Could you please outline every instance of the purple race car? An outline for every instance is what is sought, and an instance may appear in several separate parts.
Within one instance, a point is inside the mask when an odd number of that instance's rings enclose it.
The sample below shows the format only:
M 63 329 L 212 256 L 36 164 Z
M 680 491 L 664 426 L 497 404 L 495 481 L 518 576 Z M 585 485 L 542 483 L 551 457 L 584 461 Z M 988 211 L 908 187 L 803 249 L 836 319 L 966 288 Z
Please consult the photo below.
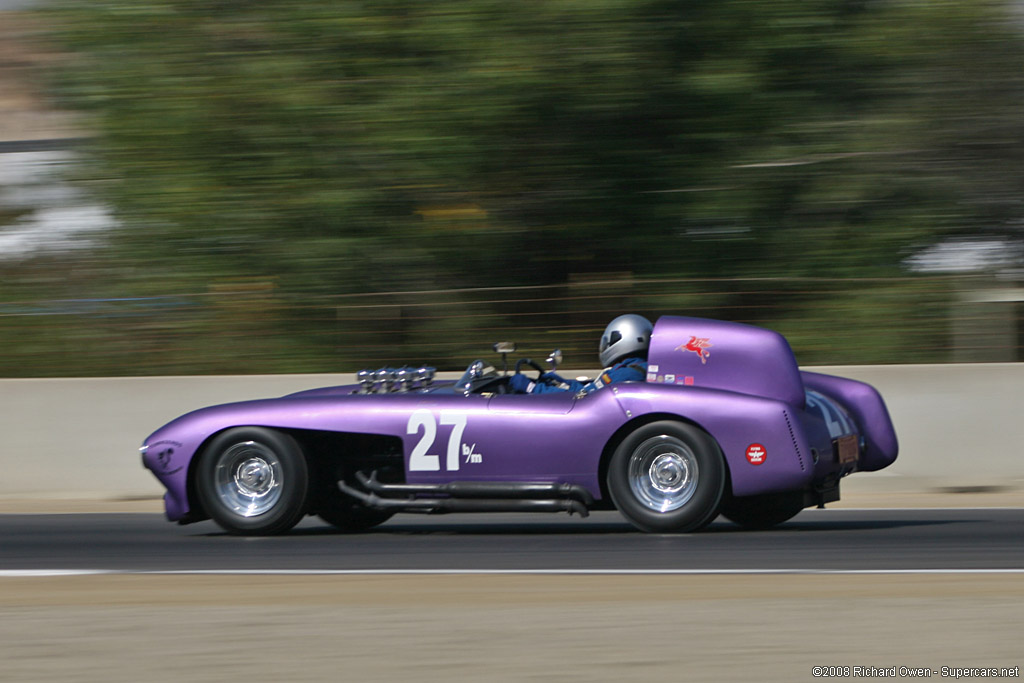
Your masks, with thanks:
M 250 401 L 204 408 L 181 417 L 154 432 L 142 445 L 143 462 L 166 487 L 166 517 L 183 524 L 211 518 L 228 531 L 241 534 L 273 534 L 286 531 L 309 513 L 347 531 L 366 530 L 401 512 L 563 511 L 587 516 L 589 510 L 616 509 L 637 528 L 653 532 L 695 531 L 720 514 L 747 528 L 767 528 L 791 518 L 803 508 L 839 500 L 839 480 L 851 472 L 883 469 L 897 458 L 897 439 L 883 400 L 873 387 L 856 381 L 799 370 L 787 341 L 775 332 L 743 324 L 664 315 L 651 332 L 646 381 L 619 382 L 592 392 L 513 394 L 510 380 L 527 366 L 541 374 L 544 369 L 526 358 L 516 363 L 514 375 L 474 360 L 459 381 L 434 381 L 431 368 L 362 372 L 358 384 L 305 391 L 275 399 Z M 515 345 L 495 345 L 504 358 Z

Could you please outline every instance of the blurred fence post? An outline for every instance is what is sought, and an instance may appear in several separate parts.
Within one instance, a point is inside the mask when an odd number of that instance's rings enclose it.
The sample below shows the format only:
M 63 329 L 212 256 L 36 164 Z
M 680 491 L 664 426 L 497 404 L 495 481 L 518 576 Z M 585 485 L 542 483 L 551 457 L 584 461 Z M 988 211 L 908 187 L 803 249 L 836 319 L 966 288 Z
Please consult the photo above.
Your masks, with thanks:
M 1014 362 L 1022 359 L 1021 346 L 1021 310 L 1024 299 L 1024 289 L 1011 280 L 1003 280 L 995 278 L 972 278 L 963 280 L 955 299 L 951 304 L 950 324 L 953 347 L 950 361 L 956 362 Z

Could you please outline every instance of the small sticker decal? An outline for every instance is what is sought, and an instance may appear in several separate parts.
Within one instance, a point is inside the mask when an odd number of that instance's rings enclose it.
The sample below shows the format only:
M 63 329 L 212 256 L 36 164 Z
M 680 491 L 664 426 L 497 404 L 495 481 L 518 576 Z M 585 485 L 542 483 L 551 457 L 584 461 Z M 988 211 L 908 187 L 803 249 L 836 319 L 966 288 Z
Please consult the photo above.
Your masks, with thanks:
M 746 450 L 746 458 L 751 465 L 757 466 L 763 464 L 768 456 L 765 447 L 761 444 L 755 443 L 748 446 Z
M 652 382 L 656 381 L 657 376 L 656 373 L 652 372 L 648 372 L 647 375 L 647 380 L 648 382 Z
M 670 384 L 675 382 L 676 375 L 672 374 L 666 374 L 665 377 L 665 382 Z
M 655 374 L 660 370 L 659 365 L 655 364 L 650 364 L 648 368 L 648 369 L 650 373 L 655 373 Z
M 694 384 L 694 377 L 692 376 L 686 376 L 683 380 L 683 384 L 687 386 L 693 386 Z
M 710 352 L 707 349 L 713 346 L 709 338 L 703 338 L 695 336 L 691 336 L 689 341 L 676 347 L 676 350 L 696 353 L 700 359 L 702 364 L 706 364 L 710 356 Z
M 155 453 L 155 457 L 151 458 L 150 462 L 156 470 L 165 475 L 171 475 L 183 470 L 183 465 L 174 466 L 175 462 L 174 458 L 175 450 L 183 447 L 182 443 L 175 441 L 162 440 L 149 445 L 149 452 Z

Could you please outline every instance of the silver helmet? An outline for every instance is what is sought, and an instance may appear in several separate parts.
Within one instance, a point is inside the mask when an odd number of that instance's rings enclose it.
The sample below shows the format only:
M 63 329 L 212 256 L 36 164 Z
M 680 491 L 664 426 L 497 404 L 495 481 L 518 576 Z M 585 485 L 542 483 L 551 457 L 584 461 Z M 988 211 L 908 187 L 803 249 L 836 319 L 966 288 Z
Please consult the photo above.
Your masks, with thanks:
M 646 318 L 635 314 L 626 314 L 616 318 L 607 325 L 601 339 L 599 349 L 599 359 L 601 364 L 606 367 L 623 358 L 633 355 L 646 357 L 648 350 L 653 326 Z

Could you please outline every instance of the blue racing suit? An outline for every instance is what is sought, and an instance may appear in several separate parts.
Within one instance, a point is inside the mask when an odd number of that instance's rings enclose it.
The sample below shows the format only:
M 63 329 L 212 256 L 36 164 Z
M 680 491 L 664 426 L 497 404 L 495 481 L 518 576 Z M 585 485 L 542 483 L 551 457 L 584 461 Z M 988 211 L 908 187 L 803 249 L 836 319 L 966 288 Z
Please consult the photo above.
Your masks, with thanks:
M 531 382 L 525 393 L 537 394 L 569 391 L 577 393 L 581 390 L 589 394 L 613 383 L 628 381 L 646 381 L 648 362 L 641 358 L 627 358 L 602 371 L 598 377 L 591 382 L 583 383 L 576 380 L 567 380 L 552 372 L 544 373 L 540 378 L 548 382 Z

